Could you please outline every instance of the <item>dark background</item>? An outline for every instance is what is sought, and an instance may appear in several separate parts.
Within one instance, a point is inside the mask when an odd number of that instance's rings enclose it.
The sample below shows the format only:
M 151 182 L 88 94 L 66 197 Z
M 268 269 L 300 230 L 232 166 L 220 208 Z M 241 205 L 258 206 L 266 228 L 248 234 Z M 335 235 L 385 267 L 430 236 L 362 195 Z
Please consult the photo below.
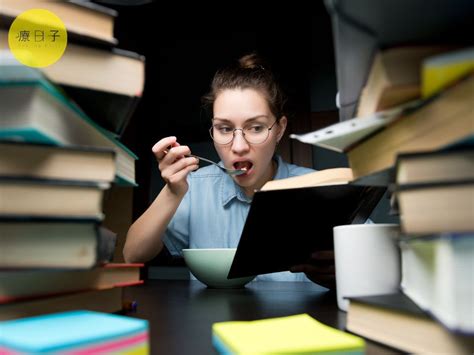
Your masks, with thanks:
M 255 51 L 267 59 L 282 85 L 288 97 L 289 124 L 288 133 L 303 133 L 312 129 L 311 121 L 321 126 L 338 120 L 335 102 L 336 82 L 333 41 L 330 18 L 323 2 L 288 4 L 278 7 L 273 4 L 227 3 L 225 12 L 220 6 L 210 8 L 176 3 L 164 9 L 161 3 L 153 1 L 137 6 L 114 5 L 105 1 L 99 3 L 117 10 L 115 35 L 119 41 L 118 47 L 143 54 L 146 58 L 146 80 L 144 93 L 136 112 L 121 140 L 138 155 L 136 176 L 139 187 L 135 189 L 134 202 L 134 218 L 138 217 L 160 190 L 162 184 L 151 150 L 154 143 L 165 136 L 175 135 L 182 144 L 190 145 L 194 153 L 218 159 L 207 132 L 210 124 L 208 115 L 201 107 L 201 97 L 208 91 L 211 80 L 216 70 L 233 62 L 243 55 Z M 335 153 L 323 152 L 299 143 L 287 140 L 285 158 L 292 162 L 320 169 L 335 166 L 347 166 L 345 157 Z M 319 118 L 310 116 L 317 112 L 322 113 L 320 125 Z
M 200 99 L 207 91 L 215 71 L 247 53 L 256 51 L 268 59 L 289 97 L 289 126 L 286 133 L 304 133 L 352 117 L 361 89 L 365 82 L 374 50 L 399 45 L 430 43 L 472 44 L 474 2 L 470 0 L 433 0 L 429 2 L 418 0 L 366 0 L 328 1 L 330 10 L 339 15 L 335 43 L 329 14 L 323 0 L 308 2 L 230 2 L 212 5 L 205 3 L 166 3 L 150 0 L 102 0 L 97 2 L 118 10 L 115 35 L 119 41 L 119 47 L 137 52 L 146 56 L 146 83 L 143 97 L 131 122 L 122 139 L 140 158 L 137 163 L 136 176 L 139 185 L 134 192 L 134 219 L 141 215 L 160 190 L 162 183 L 151 149 L 155 142 L 168 135 L 176 135 L 180 143 L 189 145 L 194 153 L 218 159 L 208 135 L 209 121 L 201 107 Z M 286 139 L 280 145 L 280 154 L 288 161 L 301 165 L 321 169 L 347 165 L 346 156 Z M 376 222 L 398 222 L 398 217 L 389 216 L 389 199 L 383 198 L 370 218 Z M 337 87 L 341 88 L 342 109 L 338 111 L 335 104 Z M 338 78 L 336 78 L 335 51 L 338 56 Z M 131 3 L 144 3 L 140 6 L 125 6 Z
M 285 2 L 280 4 L 273 2 L 229 2 L 222 4 L 196 3 L 166 3 L 150 0 L 104 0 L 95 2 L 114 8 L 119 14 L 116 20 L 115 35 L 119 42 L 119 47 L 143 54 L 146 58 L 146 81 L 143 97 L 121 140 L 139 156 L 136 167 L 136 178 L 139 185 L 134 191 L 133 215 L 134 219 L 141 215 L 158 193 L 163 185 L 151 148 L 155 142 L 168 135 L 176 135 L 180 143 L 189 145 L 193 153 L 218 160 L 208 133 L 209 119 L 201 108 L 200 98 L 208 91 L 209 85 L 216 70 L 231 63 L 243 55 L 256 51 L 270 62 L 289 98 L 289 126 L 286 133 L 306 133 L 352 117 L 374 53 L 377 49 L 400 45 L 427 43 L 472 43 L 474 2 L 470 0 L 434 0 L 428 3 L 421 0 L 351 0 L 329 1 L 318 0 L 310 2 Z M 347 161 L 344 155 L 296 142 L 285 137 L 280 143 L 278 153 L 289 162 L 318 169 L 347 166 Z M 383 197 L 371 217 L 375 223 L 398 222 L 398 217 L 389 215 L 389 199 Z M 338 86 L 341 91 L 341 110 L 334 105 Z M 336 73 L 335 55 L 337 55 L 337 78 Z M 331 23 L 329 10 L 334 17 Z M 143 5 L 126 6 L 134 3 Z

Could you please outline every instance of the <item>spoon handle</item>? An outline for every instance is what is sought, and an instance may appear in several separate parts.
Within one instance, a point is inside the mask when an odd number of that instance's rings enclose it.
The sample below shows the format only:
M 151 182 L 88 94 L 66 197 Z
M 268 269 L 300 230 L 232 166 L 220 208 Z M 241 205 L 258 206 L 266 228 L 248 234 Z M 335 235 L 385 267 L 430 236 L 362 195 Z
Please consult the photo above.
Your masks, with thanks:
M 231 175 L 240 175 L 246 172 L 244 171 L 246 170 L 236 169 L 228 169 L 211 160 L 192 154 L 187 154 L 189 155 L 185 155 L 185 157 L 193 157 L 198 159 L 212 164 L 218 167 L 222 170 Z M 165 154 L 169 153 L 168 152 L 168 150 L 164 150 Z

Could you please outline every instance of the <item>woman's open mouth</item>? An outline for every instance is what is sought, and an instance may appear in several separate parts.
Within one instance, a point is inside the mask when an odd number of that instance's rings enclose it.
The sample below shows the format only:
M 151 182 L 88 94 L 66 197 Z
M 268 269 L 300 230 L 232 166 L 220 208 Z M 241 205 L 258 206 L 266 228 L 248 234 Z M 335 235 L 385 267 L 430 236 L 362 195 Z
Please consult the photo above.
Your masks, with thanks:
M 253 163 L 250 161 L 237 161 L 239 162 L 234 162 L 233 167 L 235 169 L 239 169 L 244 170 L 247 172 L 238 176 L 245 176 L 249 174 L 253 166 Z

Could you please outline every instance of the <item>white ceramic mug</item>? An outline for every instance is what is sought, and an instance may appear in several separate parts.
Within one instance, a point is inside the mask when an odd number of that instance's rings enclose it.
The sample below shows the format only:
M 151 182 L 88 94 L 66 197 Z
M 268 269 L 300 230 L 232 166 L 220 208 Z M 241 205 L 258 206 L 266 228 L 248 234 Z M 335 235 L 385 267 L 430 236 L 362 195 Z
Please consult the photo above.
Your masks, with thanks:
M 399 289 L 401 277 L 400 254 L 397 240 L 400 230 L 398 224 L 358 224 L 356 225 L 341 225 L 333 228 L 334 235 L 337 299 L 339 309 L 346 311 L 350 302 L 344 297 L 377 295 L 395 292 Z

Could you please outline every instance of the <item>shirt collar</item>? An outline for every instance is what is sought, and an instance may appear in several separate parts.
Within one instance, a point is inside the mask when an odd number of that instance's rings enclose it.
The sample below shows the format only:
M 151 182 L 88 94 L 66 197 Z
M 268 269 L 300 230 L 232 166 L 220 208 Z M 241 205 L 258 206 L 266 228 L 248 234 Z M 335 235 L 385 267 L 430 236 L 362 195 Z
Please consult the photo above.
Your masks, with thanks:
M 277 161 L 277 170 L 275 175 L 273 179 L 274 180 L 282 179 L 290 177 L 289 176 L 289 168 L 288 166 L 279 155 L 275 155 L 273 159 Z
M 221 200 L 224 207 L 229 203 L 235 198 L 243 202 L 251 203 L 252 199 L 246 196 L 245 194 L 238 184 L 237 185 L 231 176 L 223 172 L 222 171 L 223 177 L 221 180 Z M 282 159 L 279 155 L 275 155 L 273 158 L 277 163 L 277 170 L 274 179 L 281 179 L 289 177 L 289 169 L 286 163 Z

